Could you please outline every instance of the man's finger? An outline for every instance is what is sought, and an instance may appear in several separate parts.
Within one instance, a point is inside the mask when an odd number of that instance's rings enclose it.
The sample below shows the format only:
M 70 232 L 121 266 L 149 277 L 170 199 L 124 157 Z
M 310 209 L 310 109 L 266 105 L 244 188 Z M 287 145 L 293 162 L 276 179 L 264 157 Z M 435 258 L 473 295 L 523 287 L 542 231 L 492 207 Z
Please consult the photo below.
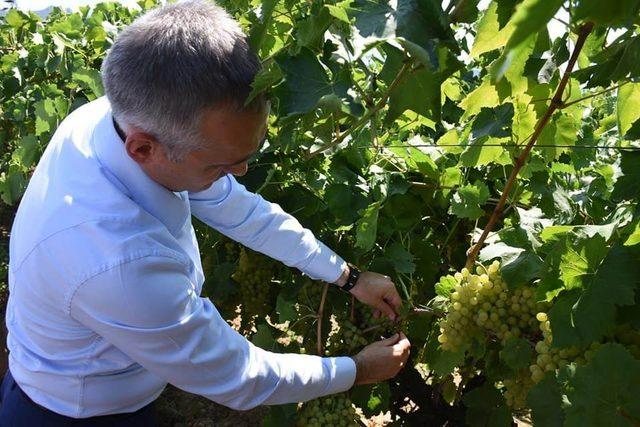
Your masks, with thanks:
M 394 286 L 392 291 L 385 299 L 393 308 L 396 313 L 400 309 L 402 301 L 397 291 Z
M 408 352 L 411 346 L 410 342 L 403 332 L 399 332 L 398 336 L 399 338 L 395 344 L 394 345 L 395 348 L 404 352 Z
M 382 314 L 392 320 L 396 319 L 396 314 L 393 308 L 389 305 L 383 300 L 377 304 L 376 307 Z

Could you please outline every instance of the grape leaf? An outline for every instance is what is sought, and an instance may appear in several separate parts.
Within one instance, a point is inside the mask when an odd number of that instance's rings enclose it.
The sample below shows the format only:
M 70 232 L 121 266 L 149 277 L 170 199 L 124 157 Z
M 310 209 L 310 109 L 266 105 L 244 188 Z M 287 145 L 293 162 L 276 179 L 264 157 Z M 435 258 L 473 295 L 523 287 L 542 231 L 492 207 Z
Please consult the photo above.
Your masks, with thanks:
M 634 304 L 634 293 L 640 286 L 640 250 L 639 246 L 626 247 L 616 243 L 609 252 L 590 283 L 575 305 L 573 315 L 576 329 L 586 342 L 598 340 L 612 329 L 615 323 L 615 315 L 617 306 Z
M 614 2 L 603 2 L 600 0 L 580 0 L 574 10 L 574 19 L 594 22 L 600 25 L 614 26 L 614 27 L 629 21 L 632 17 L 636 16 L 640 7 L 640 0 L 618 0 Z
M 387 248 L 385 252 L 385 256 L 393 265 L 395 269 L 398 273 L 412 274 L 415 270 L 416 266 L 414 262 L 414 256 L 408 251 L 398 242 L 395 242 Z
M 560 427 L 563 425 L 564 415 L 562 408 L 562 392 L 555 378 L 551 375 L 547 375 L 543 380 L 538 383 L 528 392 L 527 403 L 531 410 L 533 422 L 536 425 L 552 427 Z
M 469 184 L 458 188 L 456 192 L 453 196 L 449 210 L 449 213 L 460 218 L 476 219 L 484 215 L 484 211 L 479 207 L 489 199 L 489 188 L 483 183 L 478 181 L 473 184 Z
M 484 53 L 489 52 L 504 46 L 510 37 L 514 29 L 513 25 L 502 28 L 499 23 L 499 17 L 498 12 L 499 4 L 494 1 L 489 6 L 477 26 L 477 31 L 473 46 L 471 50 L 471 57 L 477 58 Z
M 605 344 L 595 355 L 592 361 L 586 366 L 577 368 L 574 375 L 568 382 L 567 399 L 570 403 L 566 409 L 566 427 L 599 426 L 632 426 L 637 424 L 632 420 L 640 420 L 640 365 L 640 361 L 634 358 L 625 348 L 618 344 Z
M 502 395 L 489 381 L 482 385 L 482 386 L 472 390 L 463 397 L 463 402 L 467 408 L 466 419 L 468 425 L 472 427 L 506 427 L 511 426 L 512 422 L 511 412 L 507 406 Z
M 605 240 L 601 236 L 597 235 L 593 238 L 587 239 L 581 239 L 577 241 L 567 239 L 564 249 L 565 251 L 561 256 L 559 267 L 560 275 L 566 289 L 571 289 L 575 287 L 583 287 L 586 281 L 595 274 L 600 263 L 604 258 L 607 253 L 607 248 Z
M 278 58 L 277 62 L 285 76 L 284 82 L 275 89 L 280 102 L 281 115 L 286 116 L 305 113 L 313 109 L 323 97 L 334 96 L 342 100 L 347 98 L 347 89 L 352 85 L 348 80 L 348 73 L 336 73 L 334 82 L 330 80 L 327 73 L 314 53 L 306 48 L 302 48 L 297 56 L 282 56 Z
M 374 202 L 365 209 L 358 212 L 361 216 L 357 223 L 356 246 L 365 250 L 370 250 L 375 243 L 377 234 L 378 215 L 381 206 L 381 202 Z
M 615 185 L 612 197 L 617 200 L 626 199 L 636 199 L 640 197 L 640 185 L 637 184 L 640 182 L 640 152 L 635 151 L 631 152 L 622 151 L 621 155 L 622 157 L 620 166 L 623 176 L 619 178 Z
M 624 136 L 632 126 L 632 124 L 640 118 L 640 83 L 628 83 L 618 89 L 617 106 L 617 111 L 618 129 L 621 136 Z
M 564 292 L 556 301 L 549 313 L 554 339 L 554 346 L 563 347 L 600 340 L 603 336 L 612 331 L 615 324 L 616 307 L 634 304 L 634 293 L 640 286 L 640 248 L 636 246 L 624 246 L 619 243 L 613 246 L 591 280 L 586 283 L 583 293 L 577 290 L 570 292 Z
M 515 371 L 529 366 L 531 362 L 534 352 L 533 348 L 530 342 L 525 339 L 519 338 L 511 338 L 505 342 L 503 348 L 500 352 L 500 359 L 504 361 L 506 365 Z

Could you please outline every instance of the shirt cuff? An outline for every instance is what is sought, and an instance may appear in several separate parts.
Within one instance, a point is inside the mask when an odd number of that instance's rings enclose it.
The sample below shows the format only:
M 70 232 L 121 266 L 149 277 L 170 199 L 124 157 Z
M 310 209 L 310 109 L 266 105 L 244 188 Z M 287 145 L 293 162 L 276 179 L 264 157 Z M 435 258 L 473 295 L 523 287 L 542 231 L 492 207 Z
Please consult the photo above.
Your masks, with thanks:
M 330 379 L 326 391 L 326 395 L 343 392 L 349 390 L 354 384 L 356 376 L 356 366 L 354 360 L 349 357 L 327 357 L 322 359 L 330 374 Z
M 331 283 L 336 282 L 343 272 L 347 265 L 345 261 L 333 251 L 326 246 L 325 244 L 318 240 L 318 248 L 316 252 L 309 263 L 302 269 L 304 273 L 311 277 L 312 279 L 321 280 Z

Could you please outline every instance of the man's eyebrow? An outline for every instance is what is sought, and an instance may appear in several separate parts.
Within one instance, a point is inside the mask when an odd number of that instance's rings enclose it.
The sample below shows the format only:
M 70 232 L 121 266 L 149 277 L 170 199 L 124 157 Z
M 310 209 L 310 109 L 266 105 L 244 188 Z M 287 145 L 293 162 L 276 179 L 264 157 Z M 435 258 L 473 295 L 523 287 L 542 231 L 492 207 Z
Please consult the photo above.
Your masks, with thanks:
M 246 161 L 252 157 L 257 151 L 254 152 L 242 159 L 236 162 L 229 164 L 213 164 L 208 166 L 208 168 L 219 167 L 225 167 L 234 166 L 242 163 Z
M 234 166 L 242 163 L 248 160 L 258 152 L 260 148 L 259 148 L 258 149 L 239 161 L 229 164 L 213 164 L 208 166 L 208 168 L 221 167 L 225 167 Z M 267 138 L 268 134 L 265 134 L 259 145 L 259 147 L 261 147 L 264 142 Z

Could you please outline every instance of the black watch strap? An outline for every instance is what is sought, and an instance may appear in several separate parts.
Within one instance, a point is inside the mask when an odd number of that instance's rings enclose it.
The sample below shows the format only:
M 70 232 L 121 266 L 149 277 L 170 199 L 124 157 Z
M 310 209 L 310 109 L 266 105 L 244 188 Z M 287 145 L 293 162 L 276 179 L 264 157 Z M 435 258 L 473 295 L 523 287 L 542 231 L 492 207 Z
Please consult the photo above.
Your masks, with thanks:
M 345 284 L 341 287 L 338 287 L 343 291 L 349 293 L 350 291 L 356 284 L 360 275 L 360 271 L 354 266 L 349 264 L 350 270 L 350 272 Z

